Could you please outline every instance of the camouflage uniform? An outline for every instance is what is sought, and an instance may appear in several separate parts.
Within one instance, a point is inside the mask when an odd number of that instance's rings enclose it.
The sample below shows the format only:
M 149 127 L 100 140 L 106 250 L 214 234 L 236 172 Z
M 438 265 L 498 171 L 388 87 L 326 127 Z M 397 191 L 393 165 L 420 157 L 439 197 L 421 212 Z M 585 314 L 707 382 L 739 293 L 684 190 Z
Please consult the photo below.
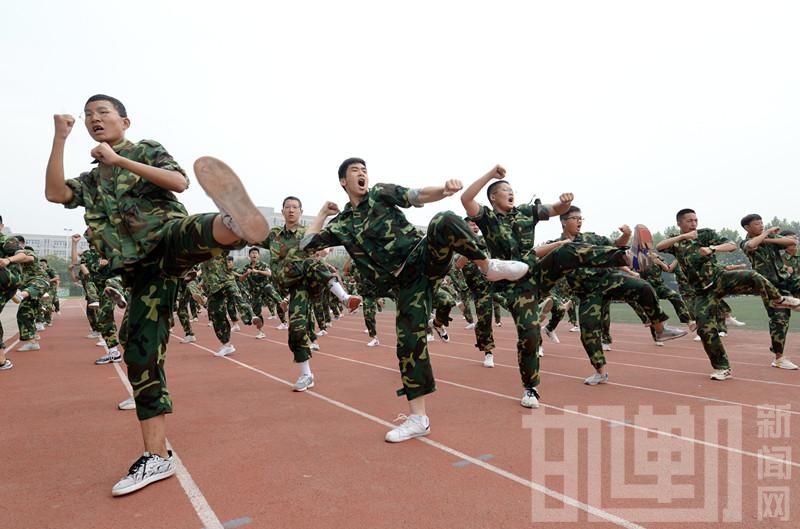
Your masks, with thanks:
M 598 369 L 605 365 L 606 361 L 602 348 L 602 343 L 610 343 L 610 334 L 604 320 L 610 322 L 609 309 L 610 300 L 621 300 L 635 303 L 641 306 L 651 323 L 667 321 L 668 317 L 661 309 L 655 292 L 648 282 L 620 270 L 579 269 L 570 272 L 566 277 L 570 290 L 580 298 L 579 317 L 581 333 L 581 341 L 593 367 Z M 589 232 L 578 234 L 573 242 L 586 243 L 608 246 L 614 243 L 608 238 Z
M 473 324 L 474 320 L 471 309 L 470 304 L 472 296 L 464 278 L 463 271 L 453 266 L 448 274 L 448 276 L 452 282 L 455 292 L 457 301 L 463 303 L 463 315 L 468 324 Z
M 477 247 L 474 235 L 463 220 L 452 212 L 437 213 L 431 221 L 425 237 L 408 221 L 400 209 L 422 204 L 412 202 L 414 194 L 408 188 L 391 184 L 375 184 L 356 207 L 350 203 L 317 234 L 304 238 L 303 247 L 310 251 L 335 246 L 344 246 L 360 274 L 375 287 L 377 296 L 391 296 L 396 302 L 397 354 L 403 386 L 397 393 L 412 400 L 435 391 L 435 384 L 427 347 L 426 328 L 432 308 L 434 287 L 447 273 L 455 251 L 472 260 L 486 259 L 486 255 Z
M 448 279 L 449 276 L 445 276 L 438 284 L 434 291 L 434 296 L 432 306 L 434 314 L 433 325 L 437 327 L 449 327 L 449 322 L 453 320 L 450 316 L 452 309 L 456 305 L 457 293 L 453 285 Z
M 124 295 L 125 291 L 119 281 L 118 276 L 110 271 L 108 265 L 102 267 L 100 263 L 101 256 L 95 249 L 91 248 L 81 254 L 80 262 L 86 266 L 90 273 L 89 280 L 98 294 L 99 308 L 94 311 L 95 324 L 96 330 L 100 333 L 108 348 L 112 348 L 119 345 L 117 328 L 114 316 L 115 302 L 103 292 L 106 287 L 114 288 Z
M 689 286 L 694 292 L 694 315 L 698 326 L 697 333 L 701 338 L 704 349 L 714 369 L 729 369 L 730 365 L 723 343 L 719 336 L 719 319 L 724 317 L 719 304 L 724 296 L 737 294 L 756 294 L 761 296 L 765 303 L 783 298 L 781 294 L 763 275 L 751 270 L 725 271 L 717 262 L 715 255 L 701 256 L 699 248 L 724 244 L 731 242 L 710 229 L 697 229 L 697 239 L 679 241 L 663 251 L 675 256 Z
M 66 182 L 75 195 L 66 208 L 85 207 L 85 222 L 91 230 L 90 242 L 109 262 L 109 271 L 121 272 L 125 286 L 130 288 L 131 299 L 120 329 L 120 339 L 125 348 L 124 359 L 128 368 L 128 377 L 134 391 L 138 419 L 144 420 L 172 411 L 172 403 L 166 384 L 164 365 L 178 283 L 185 272 L 194 265 L 221 253 L 220 244 L 214 239 L 212 225 L 216 214 L 187 215 L 185 208 L 172 193 L 123 168 L 100 163 L 88 173 Z M 151 140 L 143 140 L 137 143 L 124 140 L 112 148 L 121 156 L 154 167 L 185 173 L 161 145 Z
M 11 299 L 21 285 L 22 274 L 20 264 L 13 263 L 6 267 L 0 268 L 0 312 L 1 314 L 5 306 Z M 10 258 L 15 254 L 18 248 L 18 242 L 15 238 L 4 235 L 0 232 L 0 257 L 5 258 Z M 3 327 L 0 322 L 0 349 L 5 348 Z
M 328 283 L 335 277 L 321 262 L 310 257 L 310 253 L 300 249 L 300 242 L 305 233 L 305 226 L 297 226 L 293 230 L 285 226 L 272 228 L 267 239 L 260 246 L 270 251 L 270 266 L 273 276 L 282 289 L 289 290 L 289 321 L 288 344 L 296 363 L 302 363 L 311 358 L 310 343 L 316 341 L 316 336 L 313 330 L 313 309 L 309 299 L 311 294 L 317 299 L 327 287 Z
M 20 303 L 16 317 L 21 341 L 33 340 L 36 336 L 35 322 L 40 309 L 41 296 L 49 290 L 49 279 L 40 266 L 34 250 L 26 245 L 23 249 L 19 243 L 16 254 L 23 253 L 34 258 L 33 261 L 20 264 L 21 278 L 19 288 L 26 291 L 30 294 Z
M 236 279 L 228 267 L 226 257 L 223 253 L 204 262 L 200 265 L 205 289 L 207 294 L 208 312 L 216 336 L 222 344 L 227 344 L 230 340 L 231 326 L 226 314 L 230 314 L 230 308 L 227 301 L 232 298 L 234 305 L 234 313 L 237 307 L 241 312 L 244 323 L 248 325 L 252 324 L 253 314 L 249 306 L 244 301 L 236 284 Z M 239 320 L 235 319 L 231 320 L 235 322 Z
M 555 331 L 558 325 L 563 318 L 567 311 L 565 311 L 561 306 L 568 301 L 572 296 L 565 278 L 556 283 L 554 287 L 551 291 L 551 295 L 553 298 L 553 305 L 547 326 L 545 327 L 551 332 Z
M 668 300 L 673 306 L 679 319 L 683 323 L 689 323 L 692 319 L 687 308 L 686 304 L 680 294 L 666 286 L 662 277 L 663 269 L 658 265 L 654 263 L 640 272 L 640 277 L 650 283 L 657 295 L 658 299 Z
M 377 293 L 376 288 L 360 275 L 355 267 L 353 267 L 352 276 L 355 280 L 354 287 L 350 292 L 358 292 L 362 299 L 362 305 L 364 321 L 370 338 L 375 338 L 377 335 L 376 317 L 377 313 Z
M 626 264 L 625 250 L 614 247 L 603 247 L 582 243 L 570 243 L 561 246 L 539 259 L 534 252 L 534 241 L 535 227 L 538 222 L 549 218 L 549 212 L 540 204 L 527 204 L 513 208 L 507 215 L 482 206 L 478 214 L 470 218 L 480 227 L 492 257 L 526 262 L 531 268 L 526 276 L 516 282 L 498 281 L 493 286 L 507 301 L 506 308 L 510 311 L 515 323 L 518 337 L 517 348 L 519 369 L 523 386 L 528 390 L 540 384 L 538 350 L 541 344 L 541 331 L 539 323 L 539 299 L 546 297 L 559 280 L 569 271 L 580 267 L 619 266 Z
M 179 283 L 177 298 L 177 312 L 181 326 L 186 336 L 194 335 L 191 323 L 190 312 L 190 301 L 197 303 L 196 299 L 202 299 L 203 295 L 194 274 L 191 276 L 184 276 Z
M 749 249 L 746 244 L 750 238 L 749 236 L 744 240 L 740 242 L 740 247 L 749 260 L 753 269 L 767 279 L 783 294 L 795 297 L 800 296 L 800 277 L 788 270 L 781 255 L 781 246 L 763 243 L 754 249 Z M 791 313 L 790 309 L 781 309 L 773 308 L 768 302 L 763 301 L 769 318 L 769 326 L 771 342 L 770 351 L 776 354 L 783 354 Z M 778 235 L 769 235 L 768 238 L 778 238 Z
M 481 352 L 490 353 L 495 347 L 492 328 L 492 285 L 474 262 L 469 261 L 461 270 L 466 284 L 472 296 L 474 302 L 476 315 L 474 332 L 476 339 L 475 347 Z M 488 255 L 488 249 L 481 235 L 475 239 L 478 247 Z
M 36 320 L 50 325 L 52 321 L 52 313 L 55 307 L 54 302 L 57 301 L 57 284 L 54 280 L 58 277 L 53 268 L 40 262 L 44 272 L 48 279 L 48 283 L 49 287 L 47 292 L 49 297 L 41 301 L 41 311 Z

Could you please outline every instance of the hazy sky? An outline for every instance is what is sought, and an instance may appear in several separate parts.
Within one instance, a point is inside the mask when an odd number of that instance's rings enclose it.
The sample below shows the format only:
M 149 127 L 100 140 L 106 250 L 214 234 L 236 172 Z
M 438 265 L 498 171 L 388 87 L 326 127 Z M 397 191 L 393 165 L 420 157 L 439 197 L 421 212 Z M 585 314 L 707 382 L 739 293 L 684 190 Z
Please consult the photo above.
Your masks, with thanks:
M 44 171 L 52 138 L 52 113 L 80 113 L 87 96 L 99 92 L 116 96 L 126 104 L 132 122 L 129 139 L 158 139 L 188 172 L 197 156 L 208 154 L 223 158 L 241 175 L 257 204 L 278 207 L 286 194 L 300 195 L 308 215 L 316 212 L 324 200 L 346 201 L 335 174 L 343 158 L 359 155 L 367 160 L 372 183 L 386 181 L 414 187 L 439 184 L 454 176 L 467 184 L 498 162 L 505 166 L 520 203 L 536 194 L 549 203 L 563 191 L 572 191 L 587 220 L 583 229 L 607 233 L 623 223 L 645 223 L 656 231 L 672 224 L 677 208 L 697 208 L 702 226 L 735 227 L 746 212 L 797 219 L 797 183 L 800 172 L 800 3 L 791 1 L 497 1 L 377 1 L 257 2 L 221 1 L 49 2 L 28 0 L 0 6 L 0 139 L 2 154 L 0 214 L 14 231 L 55 234 L 83 229 L 82 210 L 70 211 L 44 201 Z M 89 168 L 91 140 L 80 122 L 67 143 L 66 173 L 72 177 Z M 442 208 L 463 212 L 457 196 L 409 213 L 413 222 L 422 224 Z M 190 212 L 210 211 L 214 206 L 195 182 L 181 197 Z M 557 235 L 557 220 L 540 228 L 538 241 Z

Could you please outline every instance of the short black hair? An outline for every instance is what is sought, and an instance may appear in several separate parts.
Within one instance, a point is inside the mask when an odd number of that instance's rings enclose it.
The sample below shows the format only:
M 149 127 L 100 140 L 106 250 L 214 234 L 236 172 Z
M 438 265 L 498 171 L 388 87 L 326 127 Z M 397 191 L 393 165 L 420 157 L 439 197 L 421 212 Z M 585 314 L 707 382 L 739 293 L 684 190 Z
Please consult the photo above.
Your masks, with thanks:
M 260 256 L 260 252 L 259 248 L 255 247 L 252 247 L 248 250 L 248 254 L 254 252 L 258 253 Z
M 338 177 L 341 181 L 341 179 L 345 178 L 347 169 L 352 165 L 357 164 L 363 164 L 366 168 L 366 162 L 361 158 L 356 157 L 352 157 L 343 161 L 340 165 L 338 171 Z
M 92 102 L 99 101 L 107 101 L 113 104 L 113 105 L 121 117 L 126 118 L 127 114 L 126 108 L 122 102 L 116 98 L 103 94 L 95 94 L 89 98 L 86 102 L 84 106 Z
M 676 215 L 676 221 L 680 221 L 684 215 L 691 213 L 697 213 L 692 209 L 688 208 L 684 208 L 684 209 L 679 210 Z
M 785 229 L 779 232 L 779 234 L 783 237 L 793 237 L 797 235 L 796 231 Z
M 25 238 L 21 235 L 15 235 L 15 237 L 19 242 L 24 244 L 25 242 Z
M 491 202 L 491 195 L 492 195 L 495 188 L 501 184 L 507 184 L 509 183 L 505 180 L 498 180 L 500 181 L 493 182 L 487 189 L 487 197 Z
M 48 263 L 47 259 L 45 258 L 40 258 L 39 261 L 40 262 Z
M 743 217 L 740 222 L 741 226 L 744 228 L 752 222 L 756 220 L 762 220 L 762 217 L 760 215 L 753 213 L 754 214 L 749 214 Z
M 302 209 L 302 202 L 298 197 L 294 196 L 288 196 L 283 200 L 282 204 L 282 208 L 285 207 L 287 201 L 292 200 L 294 200 L 298 202 L 300 208 Z
M 581 210 L 578 206 L 571 205 L 566 212 L 560 215 L 559 217 L 561 221 L 565 220 L 573 213 L 577 212 L 581 212 Z
M 225 257 L 229 261 L 233 261 L 234 259 L 234 257 L 229 255 Z

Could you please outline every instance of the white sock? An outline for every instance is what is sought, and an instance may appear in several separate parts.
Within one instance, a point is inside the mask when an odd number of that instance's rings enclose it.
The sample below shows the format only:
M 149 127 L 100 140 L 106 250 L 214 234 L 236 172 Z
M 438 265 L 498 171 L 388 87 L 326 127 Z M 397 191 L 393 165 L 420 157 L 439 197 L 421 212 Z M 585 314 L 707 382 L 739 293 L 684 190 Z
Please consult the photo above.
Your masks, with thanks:
M 303 375 L 312 376 L 312 372 L 310 366 L 310 362 L 311 361 L 307 360 L 303 362 L 298 364 L 300 367 L 302 376 Z
M 346 302 L 349 296 L 340 283 L 334 278 L 329 282 L 329 287 L 331 292 L 342 302 Z

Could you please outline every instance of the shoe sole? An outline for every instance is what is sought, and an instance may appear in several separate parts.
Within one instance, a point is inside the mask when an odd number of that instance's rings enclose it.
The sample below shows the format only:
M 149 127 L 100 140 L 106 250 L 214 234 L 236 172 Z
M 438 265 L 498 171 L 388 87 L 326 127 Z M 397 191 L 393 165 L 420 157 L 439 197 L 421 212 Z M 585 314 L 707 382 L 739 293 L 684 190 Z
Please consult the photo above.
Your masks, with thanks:
M 775 368 L 787 370 L 796 370 L 800 369 L 798 366 L 789 367 L 785 367 L 781 365 L 773 363 L 770 365 Z
M 657 341 L 662 341 L 660 342 L 673 340 L 679 338 L 680 338 L 687 335 L 689 333 L 684 331 L 680 334 L 670 336 L 666 336 L 662 337 L 657 336 Z
M 174 466 L 171 470 L 154 476 L 123 489 L 115 490 L 112 489 L 112 496 L 123 496 L 139 490 L 151 484 L 161 480 L 166 479 L 176 474 L 176 470 Z
M 429 429 L 422 433 L 416 434 L 415 434 L 411 436 L 396 440 L 391 440 L 385 437 L 385 441 L 389 443 L 398 443 L 413 439 L 418 437 L 422 437 L 427 436 L 430 434 L 430 429 Z
M 297 388 L 293 386 L 292 390 L 295 392 L 303 392 L 307 390 L 308 389 L 313 388 L 315 384 L 312 382 L 311 384 L 302 388 Z
M 242 232 L 241 236 L 249 243 L 258 243 L 264 241 L 267 237 L 269 229 L 266 219 L 255 206 L 237 175 L 227 164 L 213 157 L 204 156 L 196 160 L 194 164 L 194 171 L 198 181 L 205 192 L 220 209 L 228 213 L 236 222 Z

